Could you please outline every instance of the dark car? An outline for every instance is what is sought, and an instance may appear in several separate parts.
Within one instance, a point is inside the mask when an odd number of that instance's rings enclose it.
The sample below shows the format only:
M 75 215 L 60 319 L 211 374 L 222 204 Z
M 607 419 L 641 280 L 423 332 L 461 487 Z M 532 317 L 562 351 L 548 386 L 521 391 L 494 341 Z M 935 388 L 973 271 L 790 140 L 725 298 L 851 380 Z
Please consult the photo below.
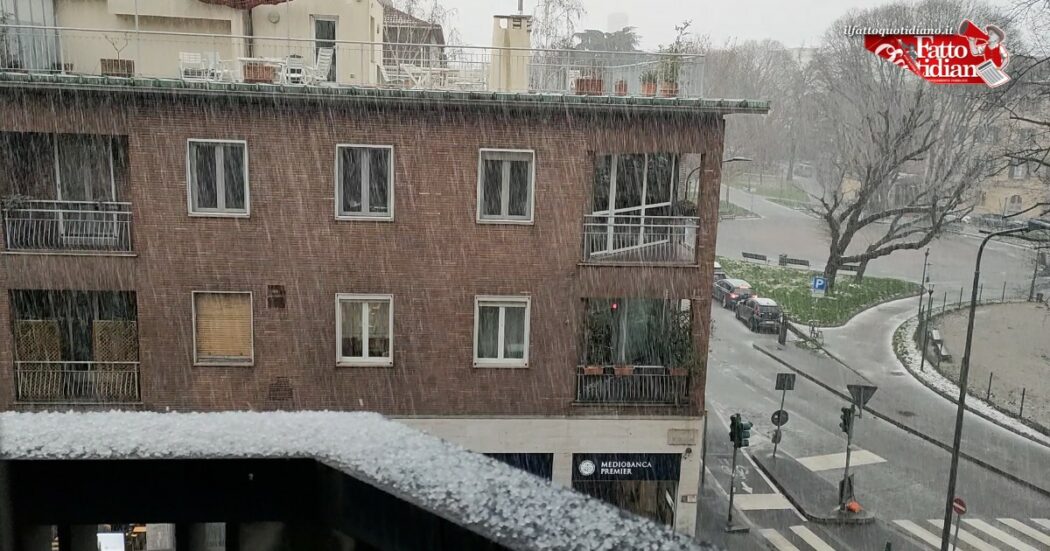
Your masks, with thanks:
M 779 333 L 782 316 L 782 311 L 774 300 L 762 297 L 753 297 L 737 304 L 736 309 L 736 317 L 747 325 L 753 333 L 767 328 Z
M 754 293 L 749 283 L 740 279 L 723 279 L 715 283 L 713 287 L 713 297 L 716 302 L 720 302 L 724 308 L 734 308 L 737 303 L 751 297 Z

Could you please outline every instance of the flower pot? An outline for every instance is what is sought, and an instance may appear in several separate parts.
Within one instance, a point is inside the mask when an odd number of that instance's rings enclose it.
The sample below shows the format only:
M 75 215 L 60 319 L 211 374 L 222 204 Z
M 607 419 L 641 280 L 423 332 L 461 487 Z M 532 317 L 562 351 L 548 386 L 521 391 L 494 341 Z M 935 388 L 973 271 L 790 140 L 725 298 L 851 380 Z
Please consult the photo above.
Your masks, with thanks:
M 626 96 L 628 93 L 627 82 L 624 80 L 618 80 L 614 86 L 616 96 Z
M 660 97 L 677 97 L 679 92 L 679 85 L 675 82 L 663 82 L 660 86 Z
M 134 60 L 111 59 L 100 59 L 100 73 L 104 76 L 112 76 L 129 78 L 134 75 L 135 65 Z
M 614 368 L 614 374 L 619 377 L 625 376 L 629 376 L 633 375 L 634 370 L 634 366 L 630 365 L 616 365 Z
M 688 369 L 679 367 L 677 368 L 670 368 L 670 375 L 673 377 L 684 377 L 688 375 Z
M 272 65 L 260 63 L 254 63 L 250 62 L 244 64 L 243 71 L 243 81 L 247 83 L 274 83 L 276 79 L 276 68 Z
M 584 375 L 604 375 L 604 367 L 600 365 L 588 365 L 584 367 Z
M 657 91 L 657 82 L 642 82 L 642 96 L 655 96 Z
M 604 80 L 600 78 L 590 77 L 583 77 L 578 79 L 575 81 L 576 93 L 578 95 L 604 95 Z

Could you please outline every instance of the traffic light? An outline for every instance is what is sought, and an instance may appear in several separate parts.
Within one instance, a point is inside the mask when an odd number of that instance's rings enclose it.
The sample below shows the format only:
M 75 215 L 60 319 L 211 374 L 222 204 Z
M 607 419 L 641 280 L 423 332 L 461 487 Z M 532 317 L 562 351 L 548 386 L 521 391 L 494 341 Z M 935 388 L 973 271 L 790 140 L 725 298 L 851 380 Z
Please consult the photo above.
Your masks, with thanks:
M 733 414 L 730 419 L 730 430 L 729 434 L 730 438 L 733 443 L 735 448 L 747 447 L 749 444 L 750 430 L 754 424 L 750 422 L 742 419 L 741 414 Z
M 741 420 L 739 424 L 738 434 L 737 447 L 745 447 L 749 446 L 750 429 L 752 428 L 753 424 L 748 421 Z
M 852 407 L 842 408 L 840 427 L 842 431 L 848 434 L 851 433 L 853 423 L 854 411 Z

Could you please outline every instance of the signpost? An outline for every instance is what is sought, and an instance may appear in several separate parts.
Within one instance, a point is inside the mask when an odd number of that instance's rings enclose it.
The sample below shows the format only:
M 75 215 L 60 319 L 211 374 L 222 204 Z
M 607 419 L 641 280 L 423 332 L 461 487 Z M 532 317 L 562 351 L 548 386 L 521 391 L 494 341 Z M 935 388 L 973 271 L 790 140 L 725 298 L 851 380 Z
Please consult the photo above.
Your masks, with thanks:
M 826 278 L 819 276 L 814 276 L 811 281 L 811 295 L 814 297 L 824 297 L 826 293 L 827 287 L 827 282 Z
M 955 532 L 953 540 L 953 551 L 957 549 L 957 546 L 959 534 L 959 527 L 961 523 L 961 516 L 966 513 L 967 509 L 966 505 L 963 499 L 959 497 L 955 497 L 953 500 L 952 507 L 957 516 L 956 521 Z
M 871 398 L 877 389 L 877 386 L 852 384 L 853 385 L 846 385 L 848 390 L 858 408 L 858 418 L 862 418 L 862 412 L 865 405 Z
M 779 409 L 773 413 L 771 421 L 773 425 L 777 427 L 773 436 L 774 449 L 771 457 L 775 460 L 778 446 L 782 438 L 782 433 L 780 427 L 786 424 L 788 419 L 788 415 L 784 408 L 786 391 L 795 389 L 795 373 L 778 373 L 776 379 L 775 390 L 782 390 L 782 397 Z
M 849 384 L 847 388 L 854 402 L 849 408 L 842 408 L 840 428 L 847 436 L 847 442 L 844 473 L 840 488 L 839 497 L 841 510 L 845 511 L 849 502 L 855 499 L 853 477 L 849 473 L 849 467 L 851 455 L 851 447 L 855 417 L 860 418 L 858 411 L 863 411 L 863 407 L 871 398 L 878 388 L 872 385 Z

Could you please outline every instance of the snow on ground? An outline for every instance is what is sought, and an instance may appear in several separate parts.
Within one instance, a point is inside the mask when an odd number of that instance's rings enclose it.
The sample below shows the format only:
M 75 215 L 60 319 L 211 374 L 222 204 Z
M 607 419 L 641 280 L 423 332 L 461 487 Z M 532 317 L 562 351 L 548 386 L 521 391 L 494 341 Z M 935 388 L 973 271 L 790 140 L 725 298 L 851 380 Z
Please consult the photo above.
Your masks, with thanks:
M 909 372 L 914 376 L 938 391 L 954 398 L 959 395 L 959 388 L 954 382 L 946 378 L 934 369 L 920 370 L 921 357 L 917 345 L 911 336 L 916 333 L 918 322 L 917 317 L 912 317 L 899 328 L 897 333 L 905 336 L 901 341 L 902 349 L 901 358 Z M 966 401 L 967 408 L 979 413 L 997 423 L 1034 440 L 1050 445 L 1050 437 L 1017 421 L 1017 419 L 1002 412 L 978 397 L 968 394 Z
M 686 536 L 588 497 L 372 413 L 353 412 L 257 412 L 164 413 L 114 412 L 0 413 L 0 457 L 10 459 L 155 459 L 255 457 L 260 458 L 311 457 L 370 483 L 510 547 L 518 549 L 557 549 L 580 550 L 630 549 L 645 550 L 702 549 Z

